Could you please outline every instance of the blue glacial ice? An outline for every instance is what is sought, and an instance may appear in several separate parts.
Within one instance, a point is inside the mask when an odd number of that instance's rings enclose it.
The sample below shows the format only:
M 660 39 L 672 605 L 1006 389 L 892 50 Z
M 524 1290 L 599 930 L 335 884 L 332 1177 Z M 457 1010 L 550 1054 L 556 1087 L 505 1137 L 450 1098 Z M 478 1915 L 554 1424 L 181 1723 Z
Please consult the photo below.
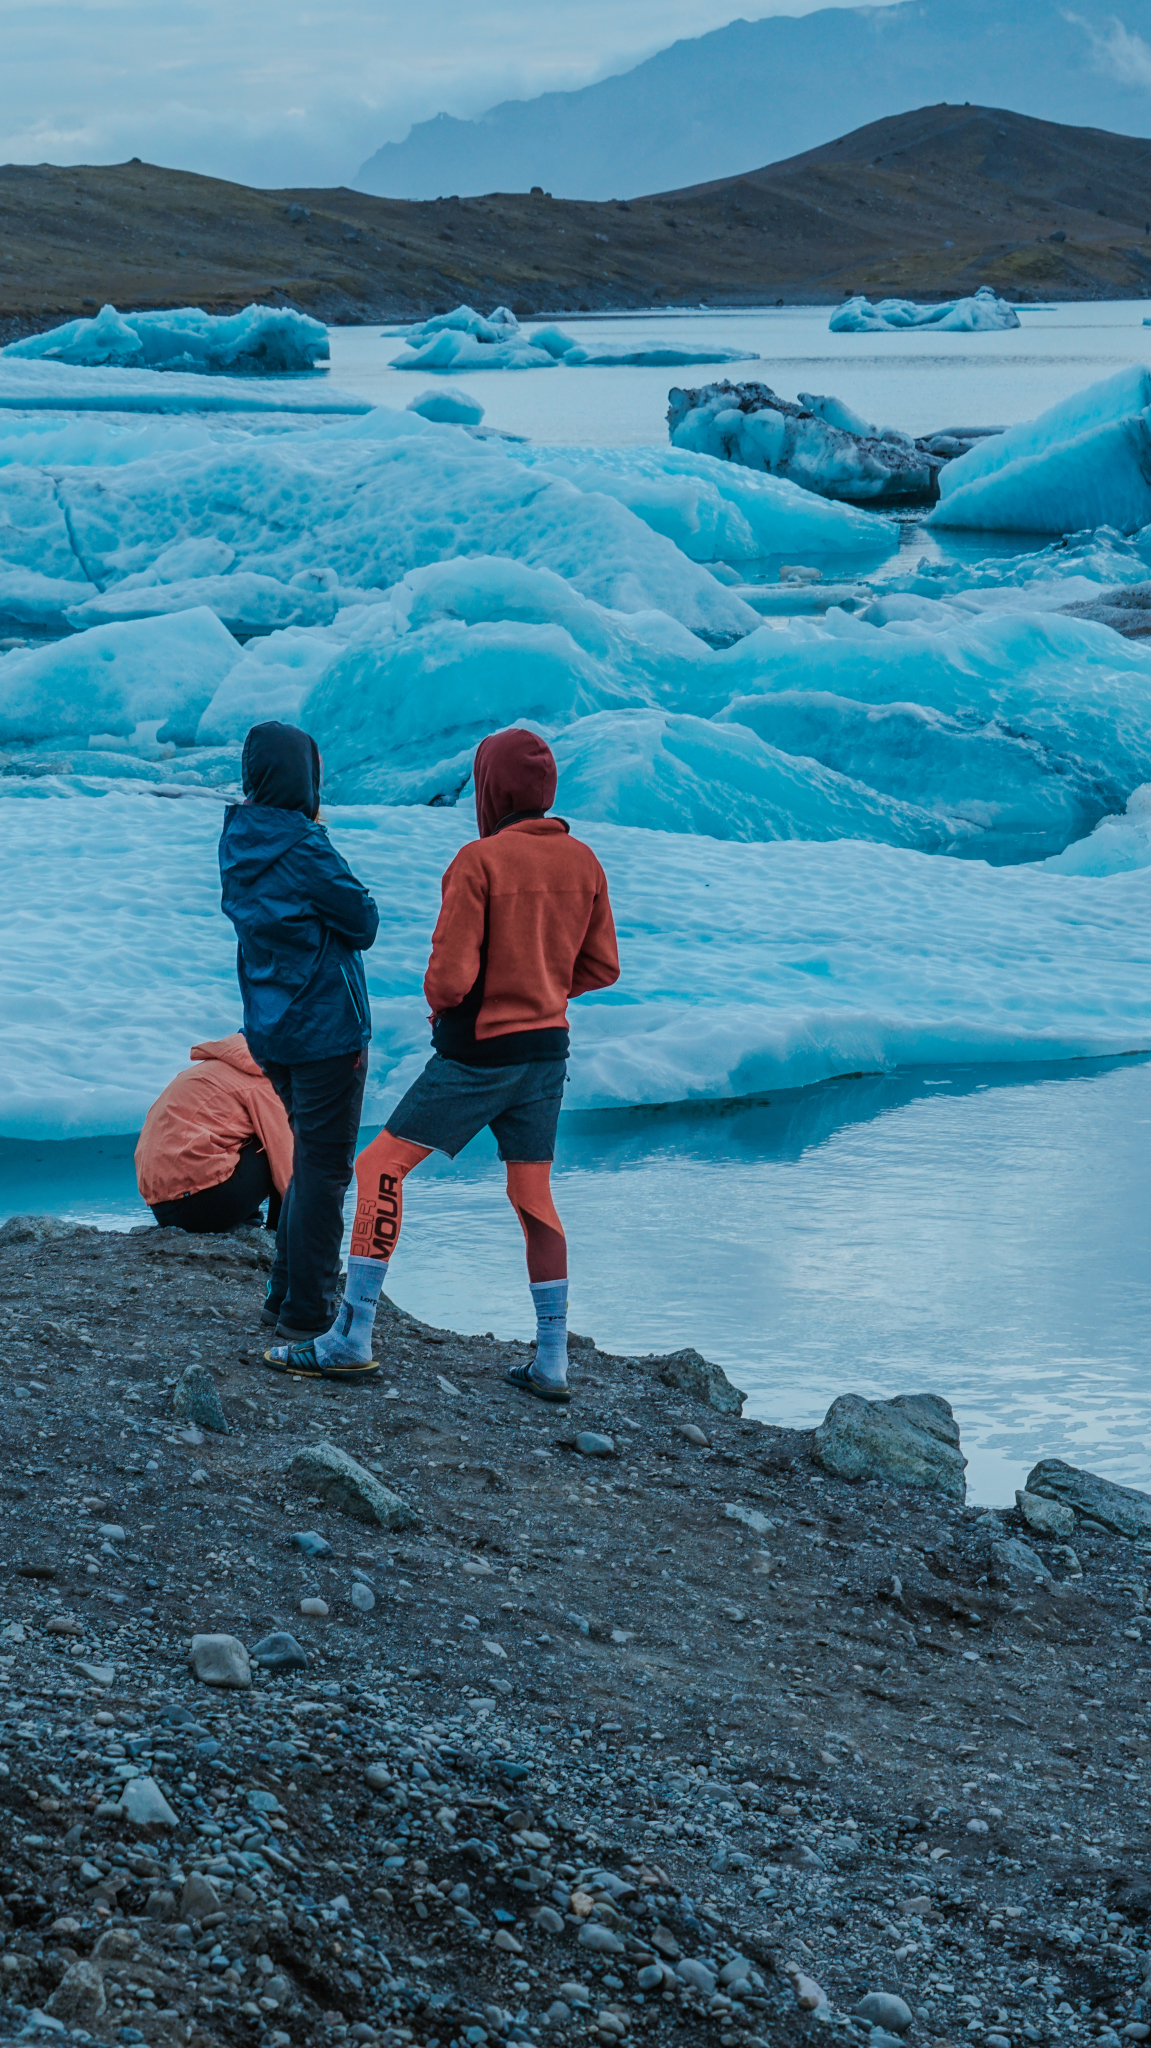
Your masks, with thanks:
M 1146 931 L 1151 918 L 1151 868 L 1094 880 L 1035 867 L 1000 869 L 854 841 L 752 845 L 589 822 L 583 828 L 609 873 L 626 971 L 617 988 L 573 1006 L 572 1108 L 765 1094 L 842 1073 L 912 1064 L 1090 1057 L 1147 1044 Z M 193 792 L 174 802 L 123 784 L 98 799 L 43 781 L 0 804 L 0 855 L 12 905 L 6 929 L 4 1006 L 0 1012 L 0 1132 L 31 1137 L 131 1130 L 186 1056 L 190 1033 L 215 1035 L 237 1027 L 233 936 L 219 913 L 218 798 Z M 427 1022 L 420 984 L 444 866 L 475 827 L 464 810 L 351 808 L 329 810 L 329 830 L 381 904 L 381 939 L 366 958 L 375 1027 L 366 1121 L 381 1121 L 426 1057 Z
M 236 663 L 239 648 L 213 612 L 201 608 L 131 626 L 108 625 L 44 647 L 13 650 L 0 658 L 0 745 L 33 744 L 46 738 L 130 740 L 140 727 L 149 725 L 158 744 L 192 745 L 203 712 Z
M 726 380 L 694 389 L 671 389 L 667 417 L 671 443 L 676 449 L 704 454 L 783 478 L 825 498 L 870 503 L 929 498 L 934 492 L 934 479 L 941 466 L 940 459 L 906 435 L 890 430 L 859 432 L 838 423 L 849 411 L 836 400 L 819 399 L 820 413 L 806 403 L 783 400 L 768 386 L 754 382 L 732 384 Z
M 1011 532 L 1073 534 L 1105 526 L 1129 533 L 1151 524 L 1151 370 L 1134 364 L 1056 404 L 1032 421 L 1021 423 L 981 443 L 945 467 L 940 474 L 940 502 L 931 516 L 933 525 Z
M 480 402 L 461 389 L 445 386 L 429 389 L 410 401 L 406 409 L 434 422 L 470 426 L 478 425 L 483 421 L 485 409 Z
M 369 402 L 327 386 L 326 378 L 318 375 L 297 379 L 260 379 L 141 369 L 88 368 L 54 361 L 17 359 L 0 350 L 0 410 L 169 414 L 177 413 L 362 414 L 371 410 Z
M 253 304 L 235 315 L 217 316 L 196 308 L 122 314 L 107 303 L 96 317 L 79 319 L 9 344 L 0 353 L 6 358 L 39 359 L 88 368 L 106 367 L 233 375 L 281 375 L 308 372 L 329 361 L 328 332 L 321 322 L 291 309 Z
M 1013 307 L 997 295 L 990 287 L 984 286 L 971 296 L 935 305 L 891 298 L 873 304 L 863 294 L 852 297 L 832 314 L 829 326 L 834 333 L 862 333 L 929 328 L 939 331 L 962 332 L 1000 331 L 1019 327 L 1021 323 Z
M 695 364 L 722 364 L 745 361 L 759 360 L 758 352 L 740 348 L 650 340 L 626 344 L 572 344 L 561 358 L 568 367 L 598 366 L 603 367 L 684 367 Z M 538 336 L 533 336 L 533 342 L 539 346 Z
M 342 605 L 378 599 L 411 568 L 457 555 L 497 554 L 555 570 L 599 603 L 627 612 L 656 608 L 714 639 L 731 639 L 759 624 L 749 607 L 616 500 L 530 471 L 494 444 L 410 413 L 379 410 L 367 417 L 291 434 L 204 439 L 200 446 L 117 465 L 39 469 L 13 463 L 0 469 L 0 611 L 31 623 L 87 626 L 210 603 L 238 630 L 330 622 Z
M 518 370 L 545 367 L 561 362 L 570 367 L 601 366 L 683 367 L 692 364 L 717 364 L 758 359 L 754 351 L 710 345 L 643 340 L 620 344 L 604 343 L 582 344 L 553 324 L 527 332 L 505 306 L 485 318 L 465 304 L 407 330 L 404 349 L 390 364 L 394 369 L 444 372 L 483 369 Z

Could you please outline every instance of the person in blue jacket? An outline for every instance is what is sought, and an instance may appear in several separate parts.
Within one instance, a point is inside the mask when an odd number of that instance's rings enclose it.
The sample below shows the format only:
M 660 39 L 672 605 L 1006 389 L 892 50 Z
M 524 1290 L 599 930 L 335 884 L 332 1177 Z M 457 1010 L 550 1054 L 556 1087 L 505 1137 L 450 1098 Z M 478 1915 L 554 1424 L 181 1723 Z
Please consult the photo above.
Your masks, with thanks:
M 372 1023 L 361 951 L 372 946 L 380 923 L 375 902 L 334 848 L 318 819 L 322 763 L 315 739 L 298 728 L 272 720 L 250 729 L 241 756 L 244 803 L 228 807 L 219 846 L 223 909 L 238 935 L 237 965 L 247 1045 L 284 1104 L 295 1140 L 292 1178 L 282 1202 L 273 1268 L 263 1318 L 283 1341 L 304 1341 L 330 1328 L 338 1304 L 344 1195 L 352 1178 Z

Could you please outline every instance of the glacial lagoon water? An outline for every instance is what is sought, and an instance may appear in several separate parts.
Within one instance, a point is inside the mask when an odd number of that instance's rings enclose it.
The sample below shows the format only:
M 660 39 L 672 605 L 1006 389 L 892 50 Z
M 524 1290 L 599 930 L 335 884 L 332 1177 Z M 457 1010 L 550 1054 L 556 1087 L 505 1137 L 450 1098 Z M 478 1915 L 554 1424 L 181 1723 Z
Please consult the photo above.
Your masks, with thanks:
M 935 1070 L 849 1078 L 763 1102 L 564 1118 L 556 1188 L 572 1243 L 572 1327 L 623 1353 L 696 1345 L 749 1392 L 748 1413 L 809 1426 L 843 1390 L 877 1396 L 932 1388 L 952 1400 L 962 1426 L 972 1499 L 1005 1504 L 1036 1457 L 1056 1455 L 1151 1488 L 1151 1256 L 1151 1062 L 1135 1060 L 1047 1066 Z M 762 359 L 725 367 L 584 369 L 452 376 L 486 406 L 488 426 L 545 443 L 664 446 L 668 385 L 754 376 L 791 398 L 801 390 L 833 392 L 867 417 L 920 433 L 947 427 L 1013 423 L 1130 362 L 1151 362 L 1145 302 L 1021 309 L 1021 329 L 1003 334 L 830 335 L 826 307 L 672 312 L 567 322 L 583 341 L 631 335 L 747 346 Z M 529 1335 L 521 1242 L 491 1143 L 479 1141 L 455 1164 L 432 1160 L 407 1185 L 407 1228 L 391 1291 L 415 1315 L 460 1328 Z M 135 1193 L 131 1138 L 116 1136 L 49 1145 L 0 1140 L 0 1215 L 37 1208 L 124 1230 L 149 1220 Z M 403 407 L 433 380 L 388 369 L 400 343 L 373 327 L 332 330 L 332 382 L 375 402 Z M 916 549 L 968 550 L 969 540 L 915 536 Z
M 1151 1256 L 1151 1061 L 1133 1060 L 1008 1069 L 968 1068 L 849 1078 L 761 1102 L 563 1118 L 555 1185 L 571 1244 L 573 1328 L 624 1354 L 695 1345 L 749 1393 L 748 1413 L 799 1427 L 818 1421 L 835 1395 L 851 1390 L 872 1398 L 928 1389 L 950 1398 L 962 1426 L 971 1500 L 1006 1505 L 1038 1456 L 1060 1456 L 1131 1484 L 1151 1488 Z M 455 1163 L 431 1159 L 406 1183 L 404 1232 L 389 1291 L 407 1310 L 438 1325 L 526 1337 L 531 1334 L 520 1238 L 491 1141 L 479 1139 Z M 134 1190 L 130 1137 L 35 1145 L 0 1141 L 0 1213 L 42 1209 L 120 1230 L 150 1221 Z

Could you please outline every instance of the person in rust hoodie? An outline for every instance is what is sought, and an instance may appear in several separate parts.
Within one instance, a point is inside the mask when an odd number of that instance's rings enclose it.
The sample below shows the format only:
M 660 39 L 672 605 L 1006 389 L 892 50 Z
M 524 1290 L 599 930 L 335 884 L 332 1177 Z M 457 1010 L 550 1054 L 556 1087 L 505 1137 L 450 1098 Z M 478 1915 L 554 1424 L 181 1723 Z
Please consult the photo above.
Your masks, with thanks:
M 270 1081 L 252 1057 L 242 1032 L 195 1046 L 189 1051 L 193 1065 L 176 1075 L 149 1110 L 134 1154 L 139 1191 L 160 1224 L 198 1233 L 229 1231 L 241 1223 L 257 1220 L 261 1202 L 269 1200 L 267 1228 L 276 1228 L 282 1198 L 293 1173 L 293 1141 L 287 1115 Z
M 371 1341 L 376 1304 L 400 1233 L 403 1179 L 433 1149 L 454 1157 L 483 1127 L 491 1127 L 507 1170 L 507 1192 L 523 1229 L 538 1331 L 535 1358 L 507 1373 L 509 1382 L 546 1400 L 567 1402 L 567 1244 L 549 1186 L 569 1045 L 567 1002 L 581 994 L 613 984 L 620 975 L 616 939 L 604 872 L 591 849 L 572 836 L 564 820 L 546 816 L 555 798 L 558 771 L 549 746 L 533 733 L 516 727 L 484 739 L 475 755 L 474 778 L 479 839 L 464 846 L 446 871 L 424 990 L 431 1009 L 433 1055 L 422 1074 L 356 1162 L 357 1202 L 343 1302 L 328 1334 L 306 1345 L 279 1347 L 265 1355 L 275 1368 L 325 1378 L 372 1370 Z

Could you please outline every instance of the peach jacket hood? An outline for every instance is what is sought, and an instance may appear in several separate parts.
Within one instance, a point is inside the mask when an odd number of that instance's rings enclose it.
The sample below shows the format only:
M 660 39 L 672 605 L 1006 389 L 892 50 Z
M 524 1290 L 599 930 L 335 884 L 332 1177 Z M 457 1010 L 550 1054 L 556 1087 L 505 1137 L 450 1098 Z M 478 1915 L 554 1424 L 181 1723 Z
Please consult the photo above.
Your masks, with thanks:
M 195 1064 L 173 1078 L 149 1111 L 134 1155 L 140 1195 L 150 1205 L 171 1201 L 224 1183 L 234 1172 L 243 1146 L 255 1138 L 265 1151 L 276 1188 L 282 1196 L 292 1176 L 293 1139 L 286 1113 L 268 1078 L 254 1060 L 241 1033 L 191 1047 L 190 1057 Z

